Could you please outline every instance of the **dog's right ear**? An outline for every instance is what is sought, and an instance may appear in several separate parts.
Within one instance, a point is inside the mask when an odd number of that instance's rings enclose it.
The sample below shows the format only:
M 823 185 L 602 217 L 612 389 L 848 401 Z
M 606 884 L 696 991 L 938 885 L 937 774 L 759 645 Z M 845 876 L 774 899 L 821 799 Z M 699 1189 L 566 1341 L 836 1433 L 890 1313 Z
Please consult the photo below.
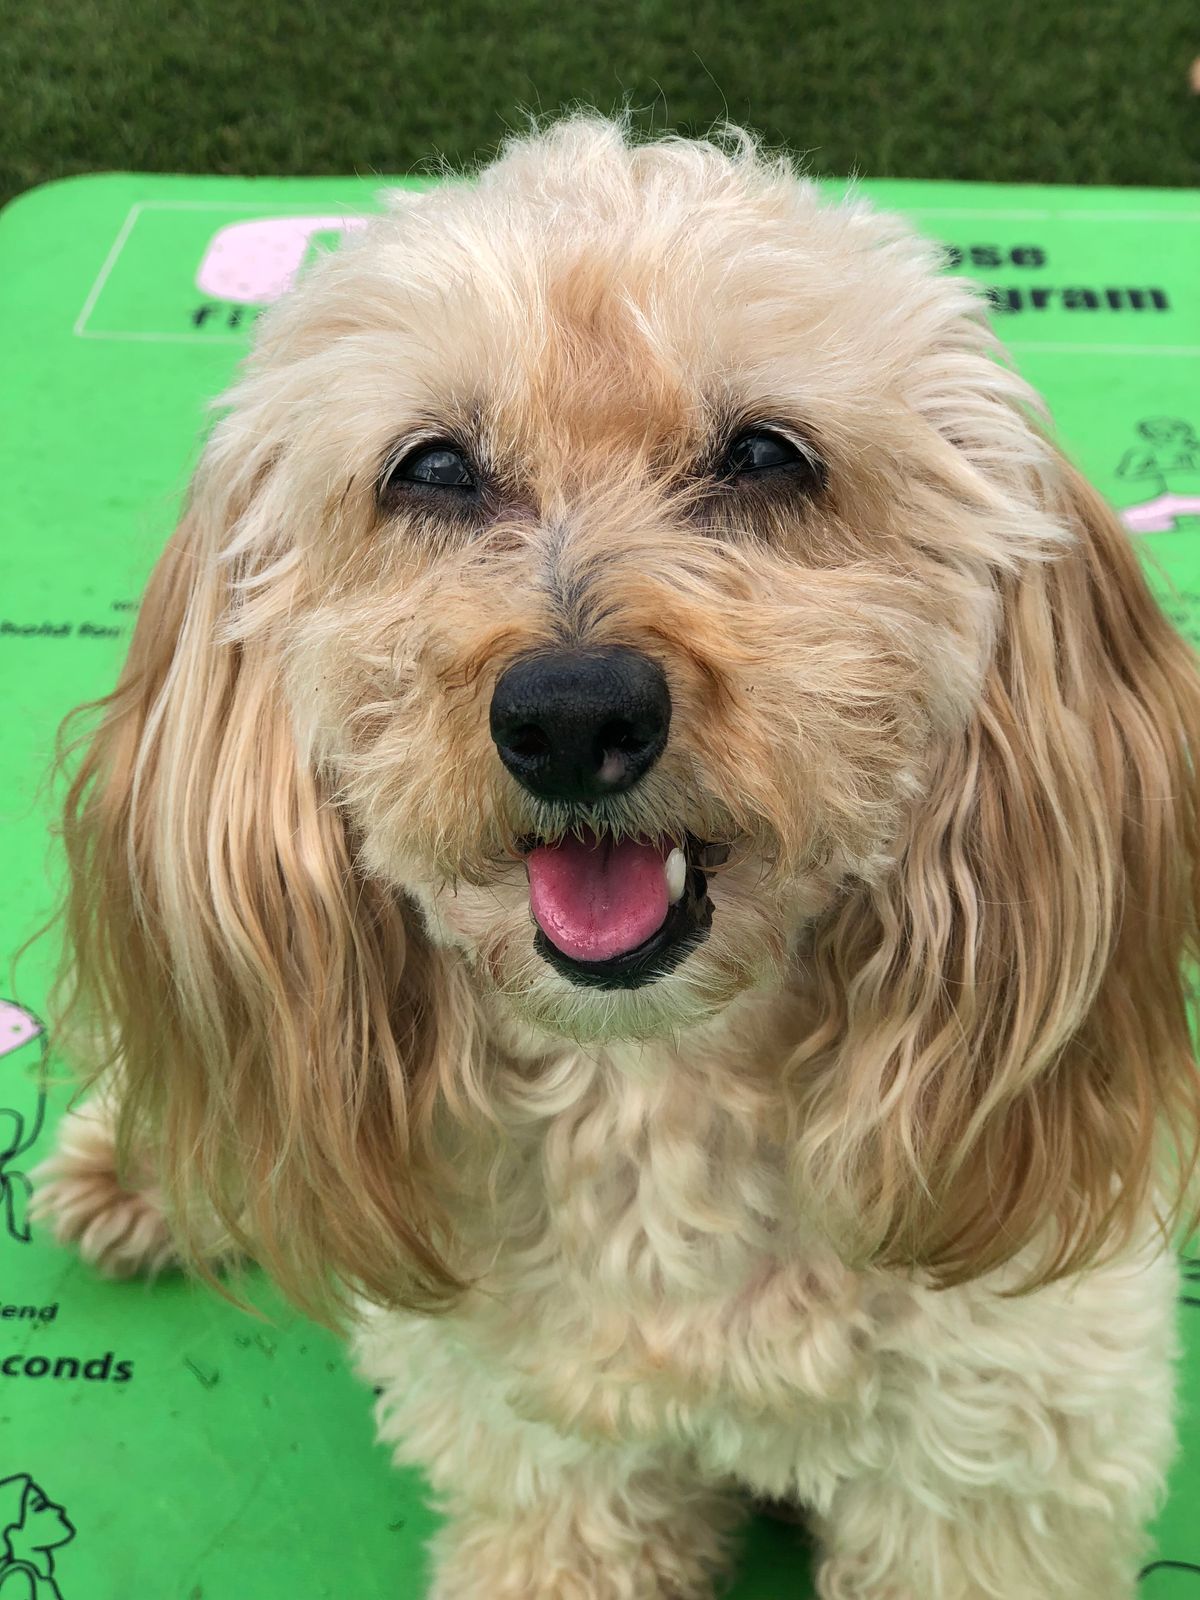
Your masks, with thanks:
M 200 470 L 186 515 L 151 576 L 124 671 L 112 695 L 79 711 L 89 726 L 67 751 L 83 755 L 70 785 L 63 830 L 70 875 L 64 914 L 66 948 L 55 1010 L 59 1040 L 94 1077 L 112 1073 L 120 1084 L 120 1149 L 153 1159 L 183 1248 L 211 1233 L 211 1211 L 305 1309 L 328 1316 L 347 1282 L 382 1300 L 435 1306 L 457 1287 L 438 1245 L 437 1184 L 430 1126 L 439 1072 L 461 1052 L 470 1009 L 461 978 L 444 966 L 396 895 L 359 876 L 344 819 L 297 748 L 283 697 L 279 628 L 231 626 L 232 605 L 250 570 L 260 605 L 296 574 L 255 520 L 270 516 L 272 465 L 233 467 L 228 433 Z M 270 550 L 255 572 L 253 550 Z

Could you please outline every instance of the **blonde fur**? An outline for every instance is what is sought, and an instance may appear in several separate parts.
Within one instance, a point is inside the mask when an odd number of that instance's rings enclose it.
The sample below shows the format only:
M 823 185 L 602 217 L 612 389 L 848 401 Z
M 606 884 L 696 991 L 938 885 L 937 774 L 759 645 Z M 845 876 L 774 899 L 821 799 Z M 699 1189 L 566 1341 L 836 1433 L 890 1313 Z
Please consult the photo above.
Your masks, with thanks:
M 1200 1115 L 1182 972 L 1196 953 L 1200 823 L 1192 762 L 1200 730 L 1200 679 L 1155 603 L 1114 515 L 1050 444 L 1035 397 L 1001 359 L 972 289 L 941 274 L 937 249 L 857 199 L 833 205 L 745 137 L 637 145 L 620 126 L 581 116 L 516 141 L 475 182 L 409 198 L 322 263 L 268 317 L 205 453 L 182 524 L 153 575 L 119 687 L 96 707 L 66 809 L 71 885 L 58 1027 L 88 1071 L 121 1088 L 106 1126 L 126 1160 L 150 1161 L 180 1250 L 201 1263 L 218 1235 L 259 1257 L 303 1306 L 330 1319 L 360 1296 L 360 1363 L 382 1388 L 382 1433 L 426 1469 L 450 1513 L 433 1590 L 440 1598 L 701 1596 L 726 1559 L 738 1485 L 805 1501 L 819 1520 L 823 1600 L 1022 1600 L 1127 1595 L 1170 1445 L 1171 1268 L 1164 1243 L 1189 1207 Z M 491 688 L 514 657 L 562 639 L 636 646 L 662 663 L 675 709 L 666 753 L 641 784 L 588 816 L 601 831 L 724 840 L 711 938 L 671 974 L 636 992 L 576 989 L 535 954 L 519 840 L 576 827 L 579 819 L 520 790 L 499 763 L 487 729 Z M 804 499 L 712 482 L 719 440 L 751 422 L 790 426 L 827 465 L 827 488 Z M 466 438 L 491 487 L 468 514 L 380 503 L 377 484 L 415 438 Z M 43 1209 L 60 1218 L 70 1201 L 70 1161 Z

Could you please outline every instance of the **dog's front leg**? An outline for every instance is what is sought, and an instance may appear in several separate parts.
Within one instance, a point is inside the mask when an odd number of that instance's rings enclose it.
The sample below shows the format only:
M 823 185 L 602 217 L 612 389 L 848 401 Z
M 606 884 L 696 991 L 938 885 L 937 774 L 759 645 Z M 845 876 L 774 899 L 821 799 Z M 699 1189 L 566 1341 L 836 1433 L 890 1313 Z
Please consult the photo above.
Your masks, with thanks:
M 1146 1526 L 1161 1500 L 1173 1445 L 1172 1363 L 1178 1269 L 1169 1255 L 1147 1251 L 1024 1296 L 1000 1297 L 970 1285 L 923 1298 L 925 1317 L 890 1331 L 877 1407 L 853 1451 L 859 1464 L 829 1484 L 817 1530 L 824 1555 L 817 1579 L 821 1600 L 1134 1600 L 1138 1569 L 1150 1554 Z
M 534 1495 L 512 1494 L 516 1484 L 471 1483 L 444 1501 L 450 1519 L 433 1542 L 435 1567 L 430 1600 L 710 1600 L 714 1580 L 726 1567 L 724 1533 L 732 1520 L 728 1504 L 676 1477 L 668 1464 L 592 1452 L 589 1460 L 540 1470 Z M 518 1474 L 528 1458 L 509 1469 Z
M 825 1555 L 817 1569 L 816 1586 L 820 1600 L 1135 1600 L 1140 1528 L 1136 1517 L 1068 1503 L 1058 1496 L 1032 1497 L 964 1493 L 933 1505 L 898 1485 L 879 1479 L 854 1485 L 839 1498 L 830 1518 L 817 1525 Z
M 437 1504 L 448 1520 L 433 1542 L 432 1600 L 707 1600 L 729 1563 L 732 1534 L 745 1513 L 738 1497 L 702 1483 L 682 1450 L 670 1446 L 600 1444 L 518 1416 L 505 1396 L 513 1375 L 488 1368 L 461 1346 L 451 1322 L 374 1312 L 357 1338 L 358 1367 L 381 1391 L 377 1414 L 380 1437 L 392 1445 L 397 1463 L 420 1466 L 436 1492 Z

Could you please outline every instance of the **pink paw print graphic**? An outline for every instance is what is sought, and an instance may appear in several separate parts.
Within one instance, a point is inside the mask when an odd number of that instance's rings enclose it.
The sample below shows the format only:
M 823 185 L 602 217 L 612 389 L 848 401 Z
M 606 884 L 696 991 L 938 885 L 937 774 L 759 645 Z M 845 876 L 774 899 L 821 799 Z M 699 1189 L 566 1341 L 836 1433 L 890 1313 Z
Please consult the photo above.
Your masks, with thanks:
M 40 1020 L 30 1012 L 11 1001 L 0 999 L 0 1056 L 5 1056 L 32 1040 L 44 1036 L 44 1027 Z
M 17 1242 L 28 1243 L 31 1236 L 26 1214 L 32 1186 L 23 1172 L 16 1170 L 15 1163 L 36 1144 L 43 1127 L 46 1109 L 45 1089 L 40 1083 L 36 1086 L 34 1107 L 27 1123 L 24 1113 L 13 1107 L 0 1105 L 0 1217 L 10 1237 Z M 0 1059 L 6 1060 L 28 1046 L 36 1044 L 40 1060 L 46 1042 L 44 1025 L 33 1013 L 9 1000 L 0 999 Z
M 343 214 L 317 216 L 286 216 L 249 219 L 225 225 L 212 239 L 196 273 L 196 286 L 205 294 L 237 304 L 265 304 L 277 300 L 290 289 L 321 235 L 334 240 L 366 226 L 367 218 Z
M 1173 530 L 1179 517 L 1200 517 L 1200 494 L 1191 495 L 1166 493 L 1146 502 L 1125 509 L 1121 514 L 1126 526 L 1134 533 L 1164 532 Z

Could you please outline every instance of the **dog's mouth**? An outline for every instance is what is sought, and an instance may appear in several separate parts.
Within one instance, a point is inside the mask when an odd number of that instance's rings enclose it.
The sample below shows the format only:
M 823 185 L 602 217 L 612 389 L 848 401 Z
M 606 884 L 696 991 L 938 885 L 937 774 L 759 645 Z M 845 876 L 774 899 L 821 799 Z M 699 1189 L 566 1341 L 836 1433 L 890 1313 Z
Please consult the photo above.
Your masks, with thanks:
M 675 969 L 708 935 L 713 913 L 704 866 L 715 866 L 728 853 L 723 846 L 709 846 L 687 835 L 681 844 L 665 834 L 655 838 L 615 838 L 587 829 L 552 842 L 531 838 L 524 847 L 537 952 L 557 971 L 578 985 L 607 989 L 632 989 L 645 986 Z

